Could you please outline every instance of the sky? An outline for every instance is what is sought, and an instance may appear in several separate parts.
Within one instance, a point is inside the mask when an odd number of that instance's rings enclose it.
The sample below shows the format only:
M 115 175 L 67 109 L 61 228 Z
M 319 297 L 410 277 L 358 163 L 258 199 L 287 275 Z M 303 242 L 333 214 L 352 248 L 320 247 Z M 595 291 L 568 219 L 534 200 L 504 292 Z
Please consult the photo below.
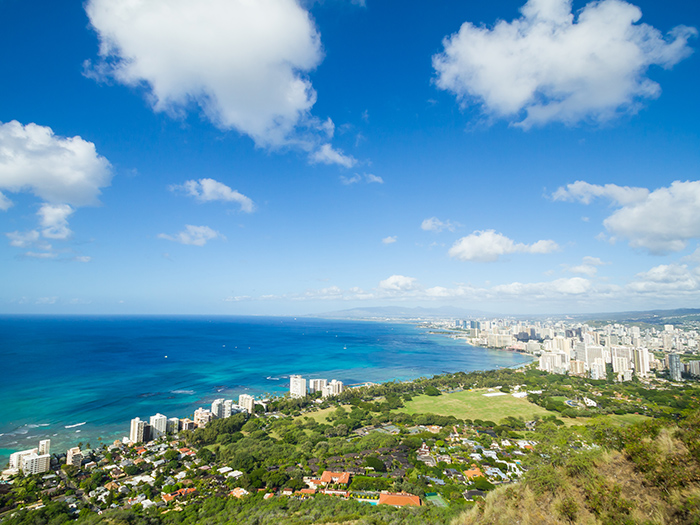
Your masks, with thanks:
M 452 306 L 503 314 L 560 314 L 700 306 L 700 105 L 699 2 L 692 0 L 511 1 L 267 0 L 0 0 L 0 314 L 169 314 L 300 315 L 371 306 Z

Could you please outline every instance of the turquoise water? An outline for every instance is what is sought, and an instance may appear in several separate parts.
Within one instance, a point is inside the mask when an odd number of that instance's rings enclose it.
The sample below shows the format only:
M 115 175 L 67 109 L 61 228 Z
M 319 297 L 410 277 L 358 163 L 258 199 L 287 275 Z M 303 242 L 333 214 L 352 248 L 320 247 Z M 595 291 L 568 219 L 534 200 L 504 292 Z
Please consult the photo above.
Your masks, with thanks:
M 52 452 L 60 452 L 81 442 L 94 445 L 127 436 L 130 418 L 146 418 L 158 412 L 169 416 L 185 417 L 218 397 L 235 398 L 242 393 L 275 395 L 287 392 L 289 374 L 340 379 L 346 384 L 410 379 L 448 372 L 492 369 L 530 362 L 528 356 L 472 347 L 443 336 L 428 334 L 425 329 L 401 324 L 297 318 L 237 317 L 50 317 L 2 316 L 0 320 L 0 353 L 2 372 L 0 387 L 0 465 L 4 465 L 10 452 L 37 446 L 40 439 L 52 439 Z

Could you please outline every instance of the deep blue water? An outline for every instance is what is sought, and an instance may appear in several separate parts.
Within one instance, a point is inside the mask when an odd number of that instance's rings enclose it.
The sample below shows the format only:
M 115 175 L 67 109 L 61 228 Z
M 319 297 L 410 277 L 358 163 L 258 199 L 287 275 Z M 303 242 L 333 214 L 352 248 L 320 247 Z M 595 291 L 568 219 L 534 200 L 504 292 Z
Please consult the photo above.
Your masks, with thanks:
M 1 316 L 0 327 L 0 467 L 12 451 L 35 447 L 39 439 L 52 438 L 52 452 L 61 452 L 81 441 L 96 446 L 100 437 L 104 443 L 128 435 L 129 420 L 136 416 L 146 418 L 160 411 L 169 417 L 185 417 L 218 397 L 235 398 L 241 393 L 276 394 L 287 392 L 290 374 L 341 380 L 346 384 L 410 379 L 447 372 L 493 369 L 526 363 L 530 359 L 518 354 L 472 347 L 412 325 L 302 318 L 234 317 L 58 317 Z

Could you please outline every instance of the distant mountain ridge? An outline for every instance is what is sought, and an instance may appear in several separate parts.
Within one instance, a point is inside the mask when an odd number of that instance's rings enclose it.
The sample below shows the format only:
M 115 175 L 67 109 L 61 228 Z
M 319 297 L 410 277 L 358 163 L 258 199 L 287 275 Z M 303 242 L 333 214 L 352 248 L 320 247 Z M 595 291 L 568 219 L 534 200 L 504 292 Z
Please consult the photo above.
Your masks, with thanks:
M 583 321 L 602 321 L 607 320 L 615 322 L 642 322 L 654 324 L 658 324 L 678 322 L 682 320 L 700 320 L 700 308 L 684 308 L 663 310 L 659 309 L 654 310 L 575 314 L 559 314 L 553 315 L 541 314 L 523 315 L 525 314 L 507 315 L 473 309 L 469 309 L 447 306 L 431 308 L 419 307 L 401 307 L 388 306 L 384 307 L 371 307 L 357 308 L 307 315 L 311 317 L 341 319 L 412 319 L 423 318 L 427 319 L 462 318 L 487 318 L 506 317 L 520 319 L 565 319 Z

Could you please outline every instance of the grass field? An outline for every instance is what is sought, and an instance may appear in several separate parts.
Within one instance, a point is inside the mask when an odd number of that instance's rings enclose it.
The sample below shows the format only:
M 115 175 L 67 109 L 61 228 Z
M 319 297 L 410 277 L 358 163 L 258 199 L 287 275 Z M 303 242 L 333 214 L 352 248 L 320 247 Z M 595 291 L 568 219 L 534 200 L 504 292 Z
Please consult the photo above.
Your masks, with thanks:
M 294 419 L 298 420 L 302 420 L 306 417 L 310 417 L 318 423 L 327 424 L 326 416 L 337 410 L 336 406 L 331 407 L 312 412 L 306 412 L 299 416 Z M 348 412 L 353 408 L 349 405 L 342 405 Z
M 447 416 L 452 415 L 459 419 L 477 419 L 493 421 L 497 423 L 502 419 L 509 416 L 522 417 L 526 420 L 532 420 L 535 415 L 545 416 L 552 414 L 543 408 L 531 403 L 524 399 L 506 395 L 491 397 L 486 397 L 482 394 L 489 393 L 486 389 L 481 390 L 457 392 L 433 397 L 424 395 L 420 395 L 405 403 L 405 407 L 397 410 L 410 414 L 421 413 L 430 413 Z

